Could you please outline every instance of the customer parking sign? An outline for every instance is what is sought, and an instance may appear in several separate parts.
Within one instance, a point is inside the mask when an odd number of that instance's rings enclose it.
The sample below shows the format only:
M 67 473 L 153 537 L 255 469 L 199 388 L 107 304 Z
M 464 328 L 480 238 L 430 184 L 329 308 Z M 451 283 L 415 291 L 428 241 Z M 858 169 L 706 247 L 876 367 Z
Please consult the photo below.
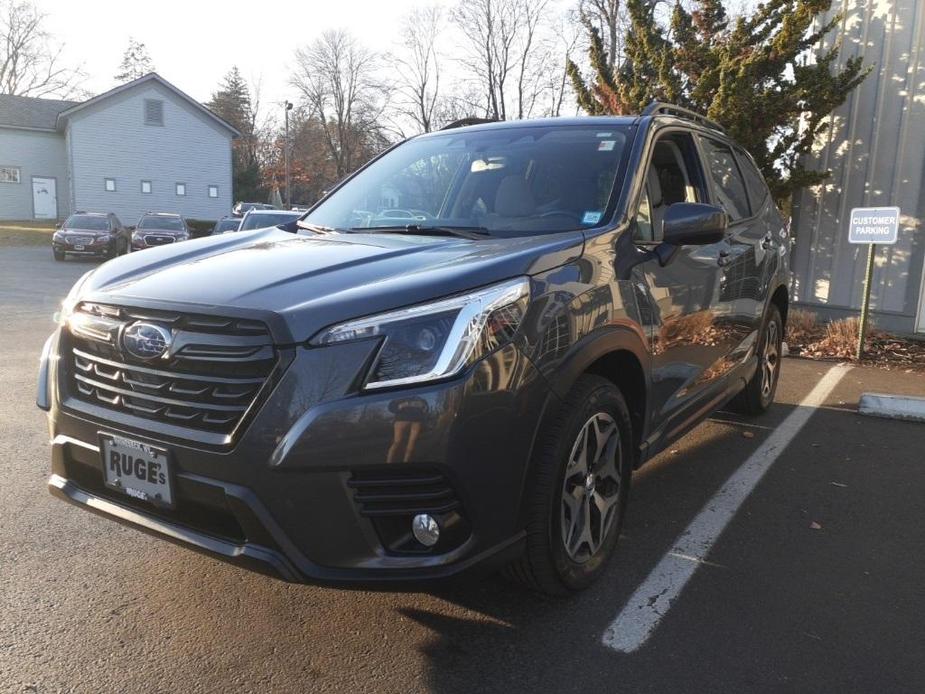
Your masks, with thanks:
M 900 207 L 871 207 L 869 208 L 853 208 L 851 211 L 849 227 L 849 242 L 855 244 L 866 244 L 891 245 L 897 243 Z

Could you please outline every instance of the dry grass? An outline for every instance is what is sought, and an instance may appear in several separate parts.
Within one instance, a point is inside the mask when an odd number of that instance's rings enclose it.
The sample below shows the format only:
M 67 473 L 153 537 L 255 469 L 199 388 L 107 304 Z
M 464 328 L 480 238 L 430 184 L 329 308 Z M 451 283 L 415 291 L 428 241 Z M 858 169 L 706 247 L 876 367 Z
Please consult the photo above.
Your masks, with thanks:
M 821 324 L 812 312 L 794 309 L 788 314 L 787 341 L 792 354 L 815 359 L 855 360 L 859 327 L 859 317 L 852 317 Z M 865 343 L 865 353 L 861 363 L 885 368 L 902 369 L 913 371 L 925 371 L 925 342 L 904 338 L 889 334 L 871 325 Z
M 0 221 L 0 246 L 43 245 L 49 245 L 51 241 L 51 236 L 55 230 L 55 222 L 45 221 Z
M 832 321 L 825 325 L 822 338 L 811 346 L 816 350 L 823 353 L 827 356 L 843 359 L 849 359 L 855 356 L 856 351 L 860 324 L 859 317 L 850 317 Z M 869 332 L 873 336 L 874 331 L 872 328 Z
M 818 323 L 816 314 L 805 310 L 795 308 L 789 311 L 787 319 L 786 336 L 786 341 L 791 344 L 796 344 L 800 345 L 807 344 L 813 340 L 818 330 Z

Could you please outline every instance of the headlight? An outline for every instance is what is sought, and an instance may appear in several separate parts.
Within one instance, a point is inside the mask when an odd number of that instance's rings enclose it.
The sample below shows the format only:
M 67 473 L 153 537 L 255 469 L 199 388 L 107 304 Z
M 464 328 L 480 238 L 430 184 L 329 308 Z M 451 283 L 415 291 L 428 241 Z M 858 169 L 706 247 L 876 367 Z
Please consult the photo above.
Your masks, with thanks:
M 184 241 L 189 239 L 189 234 L 187 233 L 182 233 L 177 235 L 176 240 L 179 241 Z
M 310 342 L 317 346 L 366 339 L 380 338 L 381 345 L 366 380 L 365 388 L 372 389 L 419 383 L 454 376 L 469 364 L 512 340 L 525 314 L 529 297 L 529 281 L 525 278 L 518 278 L 467 294 L 340 324 L 324 330 Z
M 60 325 L 65 325 L 73 312 L 74 308 L 78 302 L 80 291 L 87 280 L 94 270 L 90 270 L 80 277 L 72 287 L 68 294 L 62 302 L 61 310 L 54 315 L 54 321 Z

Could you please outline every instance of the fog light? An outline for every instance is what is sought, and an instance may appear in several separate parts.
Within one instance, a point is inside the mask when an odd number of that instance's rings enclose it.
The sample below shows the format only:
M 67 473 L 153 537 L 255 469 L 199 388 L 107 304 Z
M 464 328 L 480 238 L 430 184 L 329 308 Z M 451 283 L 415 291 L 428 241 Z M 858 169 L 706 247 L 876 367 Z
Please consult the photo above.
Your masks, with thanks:
M 412 532 L 417 541 L 427 547 L 432 547 L 438 542 L 440 534 L 440 529 L 436 520 L 431 516 L 427 514 L 418 514 L 413 518 L 412 525 Z

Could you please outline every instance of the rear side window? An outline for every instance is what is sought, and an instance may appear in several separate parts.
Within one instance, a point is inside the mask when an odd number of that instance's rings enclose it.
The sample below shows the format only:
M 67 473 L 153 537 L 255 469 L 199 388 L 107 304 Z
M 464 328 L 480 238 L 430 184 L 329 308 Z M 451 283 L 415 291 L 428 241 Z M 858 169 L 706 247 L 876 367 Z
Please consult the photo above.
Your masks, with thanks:
M 714 193 L 718 204 L 725 209 L 732 221 L 737 221 L 750 216 L 750 210 L 744 182 L 731 149 L 726 145 L 713 140 L 705 138 L 701 140 L 704 152 L 708 174 L 714 183 Z
M 746 155 L 744 151 L 737 150 L 738 157 L 741 169 L 747 188 L 752 210 L 756 212 L 760 209 L 769 195 L 769 191 L 761 173 L 754 164 L 749 156 Z

